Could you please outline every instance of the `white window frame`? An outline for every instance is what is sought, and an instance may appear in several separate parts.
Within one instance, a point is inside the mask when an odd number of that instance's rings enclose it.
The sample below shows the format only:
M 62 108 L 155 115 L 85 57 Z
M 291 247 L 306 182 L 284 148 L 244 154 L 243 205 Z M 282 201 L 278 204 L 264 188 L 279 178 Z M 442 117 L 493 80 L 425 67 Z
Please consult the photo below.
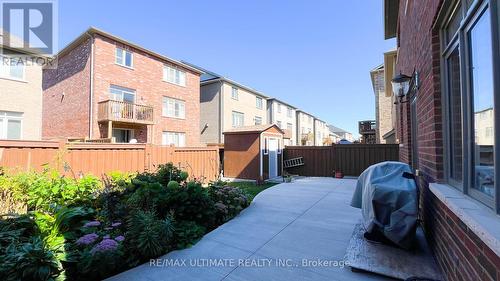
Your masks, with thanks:
M 254 119 L 254 123 L 255 125 L 259 125 L 263 124 L 262 121 L 262 117 L 260 116 L 255 116 Z M 259 124 L 258 122 L 257 124 L 257 120 L 260 120 Z
M 186 113 L 185 105 L 185 101 L 183 100 L 173 98 L 164 96 L 162 100 L 162 116 L 165 117 L 181 119 L 185 119 Z M 179 108 L 178 111 L 178 115 L 176 115 L 176 106 L 177 104 Z M 170 109 L 169 106 L 174 106 Z
M 109 90 L 109 94 L 110 100 L 114 100 L 124 102 L 124 94 L 128 94 L 132 95 L 134 100 L 133 101 L 132 103 L 135 103 L 137 99 L 136 91 L 133 89 L 123 87 L 116 85 L 110 85 Z M 113 99 L 112 96 L 113 95 L 118 93 L 113 93 L 112 90 L 116 91 L 120 93 L 121 97 L 120 99 Z
M 10 70 L 12 66 L 13 65 L 5 65 L 7 59 L 11 61 L 13 57 L 11 56 L 4 55 L 0 55 L 0 78 L 2 78 L 10 80 L 20 81 L 24 82 L 25 81 L 26 73 L 26 65 L 22 64 L 22 76 L 21 78 L 17 77 L 11 75 L 11 71 Z
M 287 107 L 287 116 L 288 118 L 292 118 L 293 114 L 293 109 L 291 107 Z
M 163 131 L 162 134 L 162 145 L 172 145 L 172 144 L 177 147 L 185 147 L 186 145 L 186 134 L 185 132 L 167 131 Z M 177 138 L 177 145 L 174 140 L 174 142 L 169 142 L 168 137 L 169 139 L 169 135 Z M 184 143 L 181 143 L 181 139 L 182 141 Z M 182 136 L 182 140 L 181 138 Z
M 244 126 L 244 113 L 235 111 L 232 111 L 232 127 L 235 128 L 239 127 Z M 241 125 L 239 125 L 235 124 L 235 116 L 241 116 Z
M 10 139 L 7 136 L 8 128 L 8 124 L 9 120 L 13 120 L 20 121 L 20 133 L 19 140 L 23 139 L 23 122 L 24 124 L 23 117 L 24 113 L 22 112 L 1 111 L 0 112 L 0 120 L 2 120 L 0 126 L 2 126 L 0 133 L 0 139 Z M 17 140 L 19 139 L 11 139 L 13 140 Z M 14 114 L 16 115 L 11 115 Z
M 234 100 L 239 100 L 239 92 L 237 87 L 232 87 L 231 92 L 231 98 Z
M 115 52 L 115 63 L 118 65 L 128 68 L 133 69 L 134 61 L 134 57 L 133 52 L 124 48 L 120 47 L 117 46 Z M 130 66 L 126 64 L 126 54 L 129 53 L 131 58 L 130 62 Z M 118 60 L 118 52 L 121 52 L 121 57 L 122 61 L 121 64 Z
M 187 72 L 175 66 L 165 64 L 163 67 L 163 81 L 176 85 L 184 87 L 186 86 L 187 74 Z
M 263 109 L 263 98 L 256 96 L 256 108 L 259 109 Z

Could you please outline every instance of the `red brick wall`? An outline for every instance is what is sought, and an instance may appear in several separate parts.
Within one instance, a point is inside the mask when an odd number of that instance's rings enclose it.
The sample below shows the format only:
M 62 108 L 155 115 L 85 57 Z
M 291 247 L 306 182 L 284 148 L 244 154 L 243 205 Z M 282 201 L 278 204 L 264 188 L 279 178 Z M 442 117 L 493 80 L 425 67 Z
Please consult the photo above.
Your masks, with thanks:
M 471 280 L 480 280 L 484 281 L 495 280 L 500 280 L 500 258 L 469 228 L 425 186 L 421 200 L 422 212 L 421 212 L 425 230 L 429 238 L 428 240 L 430 245 L 442 270 L 443 274 L 446 279 L 452 281 Z
M 47 138 L 78 137 L 87 137 L 89 134 L 89 110 L 90 76 L 90 57 L 91 45 L 90 38 L 83 43 L 69 52 L 67 55 L 58 58 L 58 69 L 45 69 L 43 72 L 42 137 Z
M 417 94 L 418 135 L 417 139 L 419 151 L 418 161 L 420 170 L 433 180 L 442 179 L 442 142 L 440 76 L 439 64 L 440 60 L 438 32 L 431 29 L 442 1 L 430 0 L 422 0 L 420 1 L 409 1 L 405 14 L 404 2 L 401 2 L 399 21 L 399 48 L 397 70 L 410 76 L 414 70 L 419 72 L 421 86 Z M 412 157 L 411 152 L 411 134 L 409 104 L 401 104 L 403 108 L 403 125 L 399 127 L 400 141 L 403 145 L 401 149 L 401 159 L 409 163 Z
M 398 41 L 399 47 L 397 70 L 408 75 L 412 74 L 414 70 L 419 72 L 420 80 L 420 88 L 417 93 L 417 133 L 418 155 L 411 155 L 411 135 L 410 108 L 409 103 L 399 104 L 400 116 L 398 123 L 398 136 L 403 145 L 400 149 L 400 157 L 403 162 L 411 163 L 412 157 L 417 157 L 419 169 L 423 175 L 420 179 L 421 195 L 421 212 L 424 228 L 433 251 L 446 279 L 451 281 L 460 280 L 500 280 L 500 258 L 480 240 L 476 234 L 470 229 L 428 189 L 429 182 L 443 181 L 443 145 L 440 67 L 440 42 L 439 33 L 432 28 L 441 5 L 442 0 L 420 0 L 408 2 L 407 10 L 404 6 L 407 1 L 400 1 Z
M 114 85 L 134 89 L 136 93 L 136 103 L 154 107 L 155 125 L 149 126 L 147 130 L 149 134 L 148 139 L 155 144 L 161 144 L 163 131 L 186 132 L 186 146 L 200 146 L 200 75 L 186 69 L 186 86 L 184 87 L 163 81 L 163 68 L 164 62 L 141 51 L 133 49 L 133 69 L 128 68 L 115 64 L 115 51 L 117 45 L 123 47 L 122 45 L 100 35 L 96 35 L 95 46 L 94 75 L 94 99 L 96 104 L 100 101 L 109 99 L 109 86 Z M 180 119 L 161 117 L 163 95 L 185 101 L 186 119 Z M 93 127 L 94 138 L 106 137 L 107 131 L 107 124 L 100 129 L 97 125 L 97 105 L 94 109 Z M 135 131 L 136 136 L 142 133 L 141 138 L 146 138 L 144 127 Z

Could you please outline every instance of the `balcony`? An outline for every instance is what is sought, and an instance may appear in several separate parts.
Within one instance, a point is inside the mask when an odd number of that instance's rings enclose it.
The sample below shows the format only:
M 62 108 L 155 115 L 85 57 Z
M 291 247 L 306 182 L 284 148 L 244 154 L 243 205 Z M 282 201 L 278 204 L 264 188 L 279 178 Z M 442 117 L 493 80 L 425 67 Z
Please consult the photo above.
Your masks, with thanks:
M 106 121 L 110 121 L 127 123 L 144 124 L 149 125 L 154 124 L 154 112 L 153 107 L 125 102 L 112 100 L 106 100 L 98 103 L 98 122 Z
M 359 134 L 363 135 L 366 134 L 375 134 L 376 130 L 376 121 L 370 120 L 366 121 L 359 121 L 358 126 L 359 124 Z

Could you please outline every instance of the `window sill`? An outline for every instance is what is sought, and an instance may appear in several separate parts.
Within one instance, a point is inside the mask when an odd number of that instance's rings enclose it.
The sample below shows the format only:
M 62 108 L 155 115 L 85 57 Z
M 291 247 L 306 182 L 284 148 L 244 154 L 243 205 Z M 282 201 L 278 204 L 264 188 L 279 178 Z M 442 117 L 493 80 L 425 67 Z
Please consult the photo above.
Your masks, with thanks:
M 186 120 L 186 118 L 184 117 L 177 117 L 162 115 L 163 118 L 167 118 L 179 120 Z
M 183 85 L 167 81 L 163 79 L 162 80 L 163 82 L 173 85 L 184 88 L 186 88 L 186 85 Z
M 135 70 L 134 67 L 132 67 L 121 64 L 115 62 L 115 65 L 117 65 L 124 68 L 131 70 Z
M 487 207 L 462 193 L 456 189 L 446 184 L 430 183 L 429 190 L 444 204 L 487 245 L 490 249 L 500 256 L 500 217 Z
M 23 79 L 14 78 L 8 77 L 0 77 L 0 79 L 12 81 L 24 83 L 28 83 L 29 82 Z

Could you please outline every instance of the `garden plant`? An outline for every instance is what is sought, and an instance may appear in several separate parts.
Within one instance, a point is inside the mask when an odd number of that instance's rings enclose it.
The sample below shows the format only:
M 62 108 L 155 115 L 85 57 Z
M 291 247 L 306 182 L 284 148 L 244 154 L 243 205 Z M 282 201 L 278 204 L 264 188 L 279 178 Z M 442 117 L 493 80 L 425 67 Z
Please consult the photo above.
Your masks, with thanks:
M 169 163 L 159 166 L 155 173 L 130 173 L 112 172 L 100 179 L 91 175 L 74 178 L 64 176 L 48 168 L 42 172 L 10 173 L 6 172 L 0 173 L 0 192 L 7 193 L 18 203 L 26 205 L 27 214 L 3 214 L 0 220 L 0 280 L 98 280 L 108 277 L 174 250 L 189 247 L 197 242 L 204 234 L 236 216 L 242 210 L 250 204 L 247 195 L 239 189 L 220 181 L 204 186 L 199 182 L 190 180 L 187 173 Z

